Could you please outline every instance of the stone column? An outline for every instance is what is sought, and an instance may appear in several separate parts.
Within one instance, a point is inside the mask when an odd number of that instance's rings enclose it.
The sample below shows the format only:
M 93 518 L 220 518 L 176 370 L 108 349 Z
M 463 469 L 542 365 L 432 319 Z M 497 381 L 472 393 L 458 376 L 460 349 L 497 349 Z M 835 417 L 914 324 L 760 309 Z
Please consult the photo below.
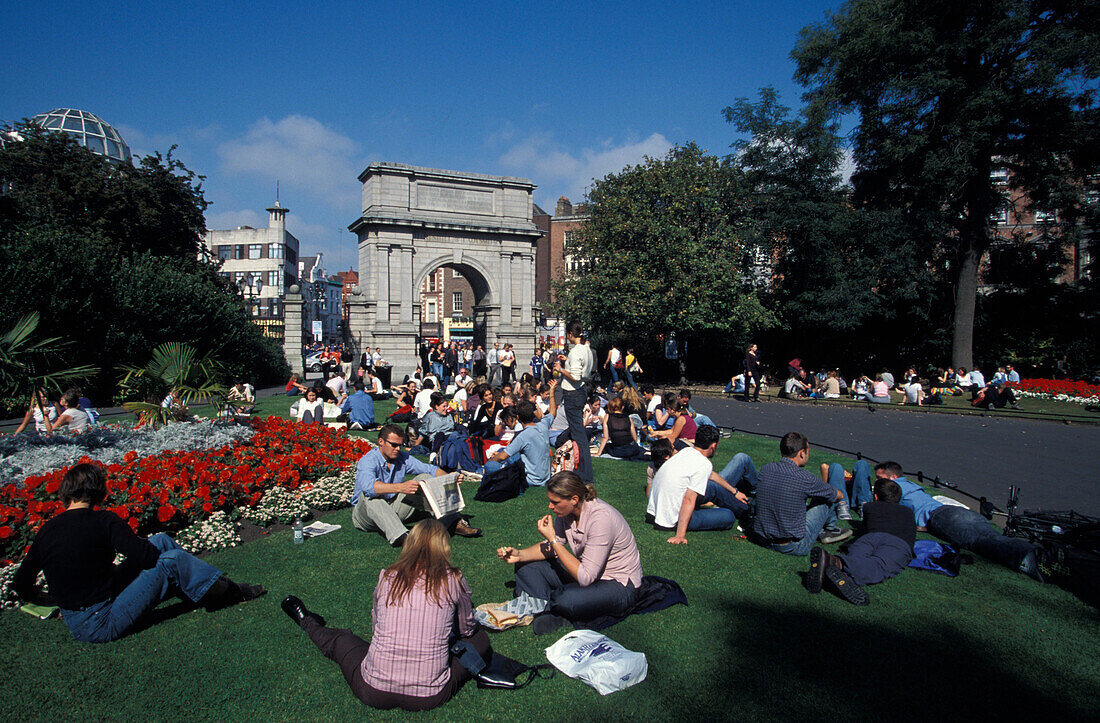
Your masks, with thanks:
M 303 333 L 303 298 L 298 285 L 294 284 L 289 287 L 284 298 L 284 353 L 292 372 L 304 376 Z

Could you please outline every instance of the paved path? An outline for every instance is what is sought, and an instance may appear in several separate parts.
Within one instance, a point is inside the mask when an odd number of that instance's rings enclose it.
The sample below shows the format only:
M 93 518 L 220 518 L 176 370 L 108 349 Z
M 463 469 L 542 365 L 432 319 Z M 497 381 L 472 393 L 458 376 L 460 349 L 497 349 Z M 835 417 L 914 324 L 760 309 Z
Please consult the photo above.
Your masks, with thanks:
M 971 494 L 986 497 L 1003 510 L 1011 483 L 1021 488 L 1020 505 L 1022 509 L 1074 510 L 1100 516 L 1100 464 L 1095 457 L 1100 449 L 1100 426 L 1080 426 L 1036 420 L 913 413 L 879 406 L 874 413 L 865 409 L 783 402 L 751 403 L 699 395 L 691 400 L 696 410 L 711 417 L 717 424 L 749 431 L 781 435 L 789 431 L 800 431 L 815 443 L 857 452 L 879 460 L 894 459 L 908 472 L 923 471 L 926 476 L 949 480 Z

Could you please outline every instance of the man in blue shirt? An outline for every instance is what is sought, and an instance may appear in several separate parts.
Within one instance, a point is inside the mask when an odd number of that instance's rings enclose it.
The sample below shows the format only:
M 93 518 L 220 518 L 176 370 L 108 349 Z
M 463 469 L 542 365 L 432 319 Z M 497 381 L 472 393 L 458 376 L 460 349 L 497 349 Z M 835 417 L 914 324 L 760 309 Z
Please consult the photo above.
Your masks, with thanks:
M 348 425 L 350 429 L 362 430 L 372 428 L 375 423 L 375 412 L 373 399 L 365 390 L 364 382 L 360 380 L 355 383 L 355 393 L 348 397 L 342 407 L 348 418 Z
M 944 504 L 934 499 L 918 485 L 902 477 L 902 468 L 897 462 L 888 461 L 875 465 L 876 478 L 894 480 L 902 490 L 901 504 L 913 510 L 919 531 L 927 531 L 959 548 L 967 549 L 1016 571 L 1029 575 L 1040 582 L 1044 581 L 1039 569 L 1037 554 L 1039 548 L 1026 540 L 999 534 L 979 513 L 962 506 Z
M 517 417 L 523 429 L 515 435 L 506 448 L 494 454 L 486 464 L 484 472 L 488 474 L 512 463 L 518 458 L 523 460 L 525 467 L 528 486 L 545 486 L 550 476 L 550 455 L 549 432 L 556 410 L 556 403 L 551 401 L 551 413 L 544 415 L 541 420 L 537 419 L 535 403 L 525 400 L 516 406 Z M 556 386 L 556 382 L 549 383 Z
M 398 425 L 389 424 L 381 427 L 377 446 L 361 458 L 357 464 L 355 485 L 351 497 L 353 525 L 358 529 L 369 532 L 381 532 L 393 546 L 402 546 L 407 532 L 405 522 L 415 515 L 423 516 L 429 507 L 419 492 L 419 479 L 430 475 L 441 476 L 447 474 L 444 470 L 421 461 L 401 450 L 404 433 Z M 478 537 L 481 531 L 468 525 L 457 513 L 440 519 L 441 523 L 455 534 L 464 537 Z M 411 474 L 419 477 L 405 481 L 405 477 Z
M 759 473 L 753 531 L 761 544 L 783 554 L 806 556 L 817 542 L 828 544 L 842 541 L 853 535 L 850 529 L 842 530 L 836 527 L 836 503 L 846 498 L 843 492 L 831 486 L 820 477 L 811 474 L 804 469 L 809 457 L 808 439 L 800 433 L 790 432 L 780 440 L 781 460 L 764 466 Z M 807 510 L 807 500 L 812 502 Z

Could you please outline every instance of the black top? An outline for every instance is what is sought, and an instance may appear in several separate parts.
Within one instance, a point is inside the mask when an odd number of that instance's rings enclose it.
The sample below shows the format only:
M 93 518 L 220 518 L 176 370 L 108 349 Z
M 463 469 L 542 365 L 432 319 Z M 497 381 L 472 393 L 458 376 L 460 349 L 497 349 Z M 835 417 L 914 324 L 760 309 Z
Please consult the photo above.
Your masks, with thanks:
M 114 597 L 129 580 L 116 579 L 116 568 L 113 563 L 116 553 L 125 554 L 128 566 L 146 569 L 155 566 L 160 553 L 151 543 L 133 533 L 128 525 L 112 512 L 88 509 L 73 509 L 64 512 L 46 522 L 39 531 L 15 576 L 14 586 L 21 599 L 33 599 L 34 583 L 39 571 L 44 571 L 52 599 L 64 610 L 76 610 Z
M 899 504 L 875 501 L 863 504 L 863 520 L 865 527 L 865 532 L 883 532 L 897 536 L 907 543 L 910 548 L 914 546 L 916 539 L 916 523 L 912 508 Z
M 609 438 L 608 443 L 613 446 L 620 446 L 632 444 L 634 440 L 631 434 L 632 421 L 627 416 L 621 413 L 609 413 L 607 418 L 608 434 Z

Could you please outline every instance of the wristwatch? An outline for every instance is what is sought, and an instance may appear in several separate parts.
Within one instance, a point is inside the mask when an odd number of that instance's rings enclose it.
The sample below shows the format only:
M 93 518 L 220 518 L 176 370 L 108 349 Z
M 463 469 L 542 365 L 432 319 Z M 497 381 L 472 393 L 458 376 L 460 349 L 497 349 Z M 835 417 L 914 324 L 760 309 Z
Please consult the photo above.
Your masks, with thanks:
M 556 557 L 556 554 L 553 547 L 553 542 L 548 540 L 542 542 L 540 547 L 543 555 L 548 559 Z

